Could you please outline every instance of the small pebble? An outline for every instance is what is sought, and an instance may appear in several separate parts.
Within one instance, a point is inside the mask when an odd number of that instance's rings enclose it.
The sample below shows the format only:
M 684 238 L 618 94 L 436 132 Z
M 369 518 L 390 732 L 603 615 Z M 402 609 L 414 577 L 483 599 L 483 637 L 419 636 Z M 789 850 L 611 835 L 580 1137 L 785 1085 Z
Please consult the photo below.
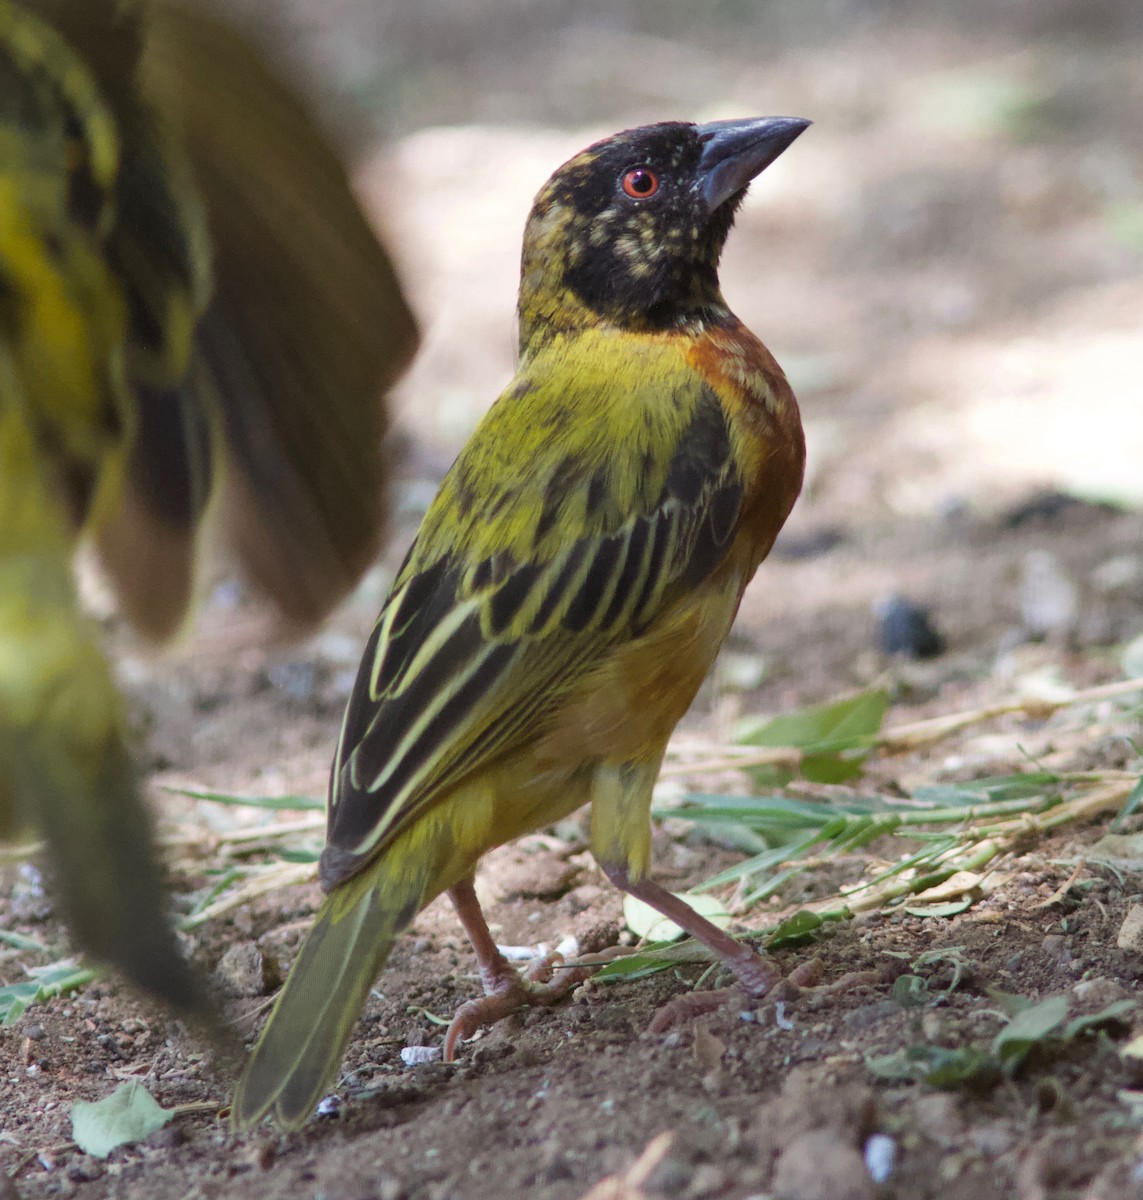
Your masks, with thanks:
M 274 664 L 269 667 L 266 673 L 271 684 L 291 699 L 303 703 L 309 702 L 313 697 L 318 681 L 318 672 L 316 664 L 311 661 L 288 661 Z
M 1069 510 L 1077 508 L 1083 503 L 1077 497 L 1058 489 L 1044 489 L 1034 493 L 1008 510 L 1001 518 L 1001 523 L 1005 528 L 1016 529 L 1031 523 L 1047 523 L 1052 522 Z
M 836 1129 L 820 1129 L 801 1134 L 793 1139 L 781 1152 L 775 1164 L 771 1190 L 786 1200 L 874 1200 L 874 1185 L 860 1153 L 840 1137 Z
M 147 1139 L 147 1144 L 155 1148 L 164 1149 L 172 1149 L 182 1145 L 186 1140 L 186 1135 L 182 1126 L 172 1121 L 155 1132 Z
M 579 939 L 573 935 L 569 935 L 561 940 L 557 945 L 555 949 L 555 953 L 562 956 L 566 960 L 578 957 L 580 950 L 580 946 Z
M 772 552 L 772 557 L 779 560 L 802 561 L 821 557 L 846 542 L 846 533 L 839 527 L 824 527 L 802 534 L 795 534 L 784 530 L 777 540 Z
M 1117 948 L 1137 952 L 1143 950 L 1143 905 L 1137 903 L 1131 905 L 1119 930 L 1116 939 Z
M 411 1067 L 436 1062 L 441 1058 L 442 1051 L 440 1046 L 421 1046 L 406 1046 L 400 1050 L 400 1058 L 405 1065 Z
M 1026 633 L 1032 638 L 1043 638 L 1066 633 L 1074 628 L 1079 609 L 1079 595 L 1076 587 L 1055 555 L 1048 551 L 1032 550 L 1025 556 L 1020 591 L 1020 600 L 1022 624 Z
M 895 1164 L 896 1152 L 896 1143 L 894 1139 L 884 1134 L 874 1134 L 867 1141 L 864 1148 L 864 1157 L 867 1170 L 875 1183 L 880 1184 L 886 1182 L 892 1173 Z
M 945 650 L 945 639 L 933 626 L 929 610 L 900 594 L 893 594 L 879 601 L 874 608 L 878 623 L 878 640 L 881 651 L 886 654 L 902 654 L 913 659 L 924 659 L 939 656 Z
M 336 1118 L 340 1116 L 342 1103 L 340 1097 L 335 1094 L 330 1094 L 323 1098 L 319 1103 L 316 1110 L 316 1116 L 323 1118 Z
M 222 957 L 215 969 L 214 977 L 219 986 L 230 995 L 248 998 L 266 995 L 280 984 L 280 971 L 275 960 L 270 956 L 264 954 L 254 942 L 245 942 L 231 946 Z
M 715 666 L 716 678 L 722 687 L 734 691 L 745 691 L 752 690 L 760 686 L 766 675 L 766 663 L 760 655 L 729 651 L 724 650 L 719 656 Z
M 86 1154 L 70 1162 L 65 1173 L 68 1179 L 74 1182 L 89 1182 L 98 1179 L 103 1173 L 102 1164 L 96 1159 Z

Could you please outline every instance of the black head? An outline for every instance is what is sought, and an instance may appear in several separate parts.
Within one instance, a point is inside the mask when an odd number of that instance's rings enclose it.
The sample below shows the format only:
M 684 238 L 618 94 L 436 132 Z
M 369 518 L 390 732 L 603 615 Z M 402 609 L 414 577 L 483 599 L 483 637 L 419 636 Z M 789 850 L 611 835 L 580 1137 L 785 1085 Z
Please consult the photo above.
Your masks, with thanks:
M 525 230 L 520 305 L 522 345 L 544 330 L 604 322 L 637 329 L 667 329 L 723 310 L 716 271 L 721 251 L 749 182 L 790 145 L 811 122 L 781 117 L 692 124 L 672 121 L 625 131 L 592 145 L 558 169 L 537 196 Z

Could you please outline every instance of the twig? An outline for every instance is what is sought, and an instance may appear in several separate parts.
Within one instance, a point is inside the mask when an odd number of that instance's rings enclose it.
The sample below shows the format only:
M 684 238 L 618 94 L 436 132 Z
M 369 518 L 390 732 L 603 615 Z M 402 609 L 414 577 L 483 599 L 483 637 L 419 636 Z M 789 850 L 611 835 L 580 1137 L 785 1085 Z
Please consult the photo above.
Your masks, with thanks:
M 1118 698 L 1143 692 L 1143 678 L 1118 681 L 1079 691 L 1067 697 L 1058 699 L 1027 698 L 1007 701 L 903 724 L 880 732 L 871 739 L 870 745 L 880 747 L 890 753 L 902 752 L 945 738 L 971 725 L 1014 713 L 1037 717 L 1046 717 L 1064 708 Z M 686 757 L 689 761 L 672 761 L 661 770 L 660 779 L 684 776 L 700 771 L 739 769 L 761 766 L 798 768 L 804 753 L 797 747 L 756 747 L 747 745 L 715 744 L 689 739 L 668 747 L 668 756 L 674 760 Z
M 717 748 L 724 757 L 684 763 L 667 764 L 662 768 L 659 775 L 660 779 L 691 775 L 695 773 L 731 769 L 743 770 L 751 767 L 772 766 L 795 768 L 799 766 L 804 755 L 800 749 L 789 747 L 762 748 L 726 745 Z
M 317 863 L 278 863 L 259 871 L 238 887 L 198 912 L 187 917 L 180 923 L 184 930 L 192 930 L 260 896 L 283 887 L 310 882 L 317 878 Z
M 1134 693 L 1143 692 L 1143 679 L 1129 679 L 1079 691 L 1068 697 L 1054 700 L 1029 698 L 1001 702 L 971 710 L 939 716 L 898 726 L 881 732 L 876 742 L 891 752 L 906 750 L 941 739 L 966 727 L 995 717 L 1016 713 L 1037 717 L 1047 716 L 1063 708 L 1117 698 Z
M 315 816 L 253 828 L 230 831 L 217 836 L 217 841 L 222 844 L 236 845 L 246 842 L 272 841 L 296 833 L 302 833 L 325 830 L 327 818 L 323 815 Z
M 1044 813 L 1029 813 L 997 824 L 988 829 L 967 831 L 975 835 L 985 835 L 971 842 L 964 840 L 924 863 L 924 873 L 908 879 L 897 877 L 870 883 L 807 905 L 811 911 L 820 912 L 837 908 L 839 902 L 853 912 L 868 911 L 882 907 L 905 896 L 929 890 L 935 883 L 934 877 L 947 876 L 959 871 L 978 872 L 999 856 L 1011 851 L 1019 839 L 1033 833 L 1045 833 L 1062 825 L 1088 820 L 1120 807 L 1130 793 L 1132 783 L 1116 780 L 1085 795 L 1063 803 Z
M 1069 877 L 1046 899 L 1033 906 L 1033 909 L 1043 909 L 1053 905 L 1065 898 L 1070 889 L 1078 880 L 1080 876 L 1086 869 L 1086 859 L 1081 857 Z

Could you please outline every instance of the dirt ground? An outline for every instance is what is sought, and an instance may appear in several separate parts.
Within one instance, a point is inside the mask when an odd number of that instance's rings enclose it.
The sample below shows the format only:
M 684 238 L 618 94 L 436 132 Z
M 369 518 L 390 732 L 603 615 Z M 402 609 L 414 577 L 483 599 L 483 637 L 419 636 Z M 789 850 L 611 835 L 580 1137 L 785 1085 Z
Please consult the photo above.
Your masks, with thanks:
M 401 261 L 425 329 L 425 351 L 396 396 L 403 456 L 394 542 L 376 571 L 324 631 L 302 647 L 267 648 L 264 622 L 232 580 L 213 592 L 193 639 L 160 660 L 143 654 L 109 612 L 103 617 L 139 722 L 141 753 L 173 861 L 175 909 L 185 914 L 212 885 L 214 839 L 276 818 L 171 795 L 169 785 L 264 795 L 320 795 L 358 654 L 389 577 L 452 454 L 511 373 L 518 238 L 531 195 L 555 165 L 597 135 L 646 119 L 792 112 L 817 123 L 758 183 L 726 250 L 722 281 L 731 304 L 785 364 L 803 405 L 811 461 L 806 493 L 749 592 L 729 647 L 679 734 L 695 744 L 726 742 L 739 716 L 778 713 L 878 684 L 891 690 L 889 726 L 1005 700 L 1029 688 L 1085 688 L 1122 678 L 1121 648 L 1143 631 L 1143 338 L 1142 32 L 1104 5 L 1105 25 L 1087 29 L 1062 2 L 1048 25 L 966 19 L 930 29 L 885 16 L 826 41 L 798 28 L 766 42 L 761 27 L 694 38 L 636 23 L 599 38 L 588 84 L 579 27 L 552 38 L 550 74 L 464 106 L 464 86 L 489 67 L 477 54 L 424 77 L 396 138 L 362 164 L 359 179 Z M 448 905 L 434 903 L 399 942 L 355 1034 L 334 1098 L 301 1134 L 233 1136 L 222 1118 L 235 1068 L 110 978 L 29 1009 L 0 1039 L 0 1197 L 394 1200 L 580 1199 L 605 1176 L 624 1175 L 659 1133 L 673 1135 L 614 1196 L 1107 1200 L 1143 1196 L 1142 1072 L 1120 1049 L 1143 1013 L 1028 1062 L 1015 1076 L 950 1090 L 877 1076 L 866 1061 L 921 1042 L 952 1048 L 987 1041 L 1000 1026 L 994 989 L 1036 1000 L 1063 992 L 1080 1014 L 1138 995 L 1143 958 L 1116 940 L 1143 881 L 1132 869 L 1084 862 L 1108 818 L 1029 840 L 993 864 L 995 885 L 961 914 L 937 919 L 886 907 L 829 926 L 809 945 L 775 952 L 783 974 L 818 957 L 821 984 L 760 1003 L 740 997 L 658 1034 L 647 1030 L 660 1006 L 694 986 L 702 968 L 686 966 L 631 983 L 588 984 L 562 1005 L 513 1017 L 464 1046 L 457 1064 L 404 1065 L 402 1048 L 441 1043 L 436 1022 L 477 991 L 472 957 Z M 907 795 L 918 784 L 978 779 L 1048 762 L 1055 771 L 1140 770 L 1127 700 L 1050 718 L 1010 714 L 906 754 L 878 754 L 853 786 L 859 794 Z M 478 882 L 498 942 L 535 948 L 574 936 L 584 951 L 628 941 L 619 898 L 594 867 L 574 822 L 490 854 Z M 275 891 L 186 935 L 187 953 L 217 979 L 238 1034 L 249 1039 L 319 900 L 312 883 Z M 104 1097 L 123 1079 L 140 1078 L 164 1106 L 189 1109 L 148 1141 L 94 1160 L 70 1144 L 70 1104 Z M 65 952 L 66 936 L 34 869 L 0 865 L 0 927 Z M 657 879 L 680 891 L 736 860 L 735 853 L 674 818 L 655 831 Z M 886 657 L 877 646 L 875 604 L 897 592 L 929 608 L 946 649 L 923 663 Z M 743 928 L 767 923 L 863 873 L 887 848 L 874 843 L 738 917 Z M 920 968 L 930 1000 L 906 1006 L 893 982 L 922 952 L 956 947 L 956 956 Z M 683 787 L 742 792 L 744 776 L 695 770 Z M 0 946 L 0 984 L 46 957 Z M 553 109 L 558 81 L 575 77 L 574 113 Z M 890 1147 L 893 1158 L 876 1184 L 866 1168 Z

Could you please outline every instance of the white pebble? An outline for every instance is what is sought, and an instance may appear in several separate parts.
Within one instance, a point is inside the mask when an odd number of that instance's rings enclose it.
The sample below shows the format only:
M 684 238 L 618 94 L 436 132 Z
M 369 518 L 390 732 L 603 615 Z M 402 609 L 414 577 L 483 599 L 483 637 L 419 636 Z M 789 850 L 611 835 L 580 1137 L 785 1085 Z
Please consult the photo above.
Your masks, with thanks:
M 519 945 L 498 945 L 497 948 L 506 959 L 511 962 L 528 962 L 547 952 L 546 946 L 538 947 Z
M 438 1061 L 442 1052 L 440 1046 L 406 1046 L 400 1052 L 400 1056 L 403 1063 L 410 1067 Z
M 1075 625 L 1079 609 L 1078 590 L 1054 554 L 1047 551 L 1033 550 L 1025 555 L 1020 592 L 1022 622 L 1026 632 L 1035 637 L 1045 637 L 1065 632 Z
M 784 1030 L 793 1030 L 795 1027 L 795 1022 L 785 1016 L 785 1001 L 776 1001 L 774 1010 L 775 1024 L 780 1028 Z
M 895 1165 L 896 1143 L 894 1139 L 884 1134 L 874 1134 L 866 1141 L 864 1149 L 864 1160 L 870 1176 L 876 1184 L 882 1184 L 889 1178 Z
M 573 959 L 579 956 L 580 950 L 580 946 L 577 938 L 573 935 L 569 935 L 560 941 L 555 948 L 555 953 L 560 955 L 565 959 Z

